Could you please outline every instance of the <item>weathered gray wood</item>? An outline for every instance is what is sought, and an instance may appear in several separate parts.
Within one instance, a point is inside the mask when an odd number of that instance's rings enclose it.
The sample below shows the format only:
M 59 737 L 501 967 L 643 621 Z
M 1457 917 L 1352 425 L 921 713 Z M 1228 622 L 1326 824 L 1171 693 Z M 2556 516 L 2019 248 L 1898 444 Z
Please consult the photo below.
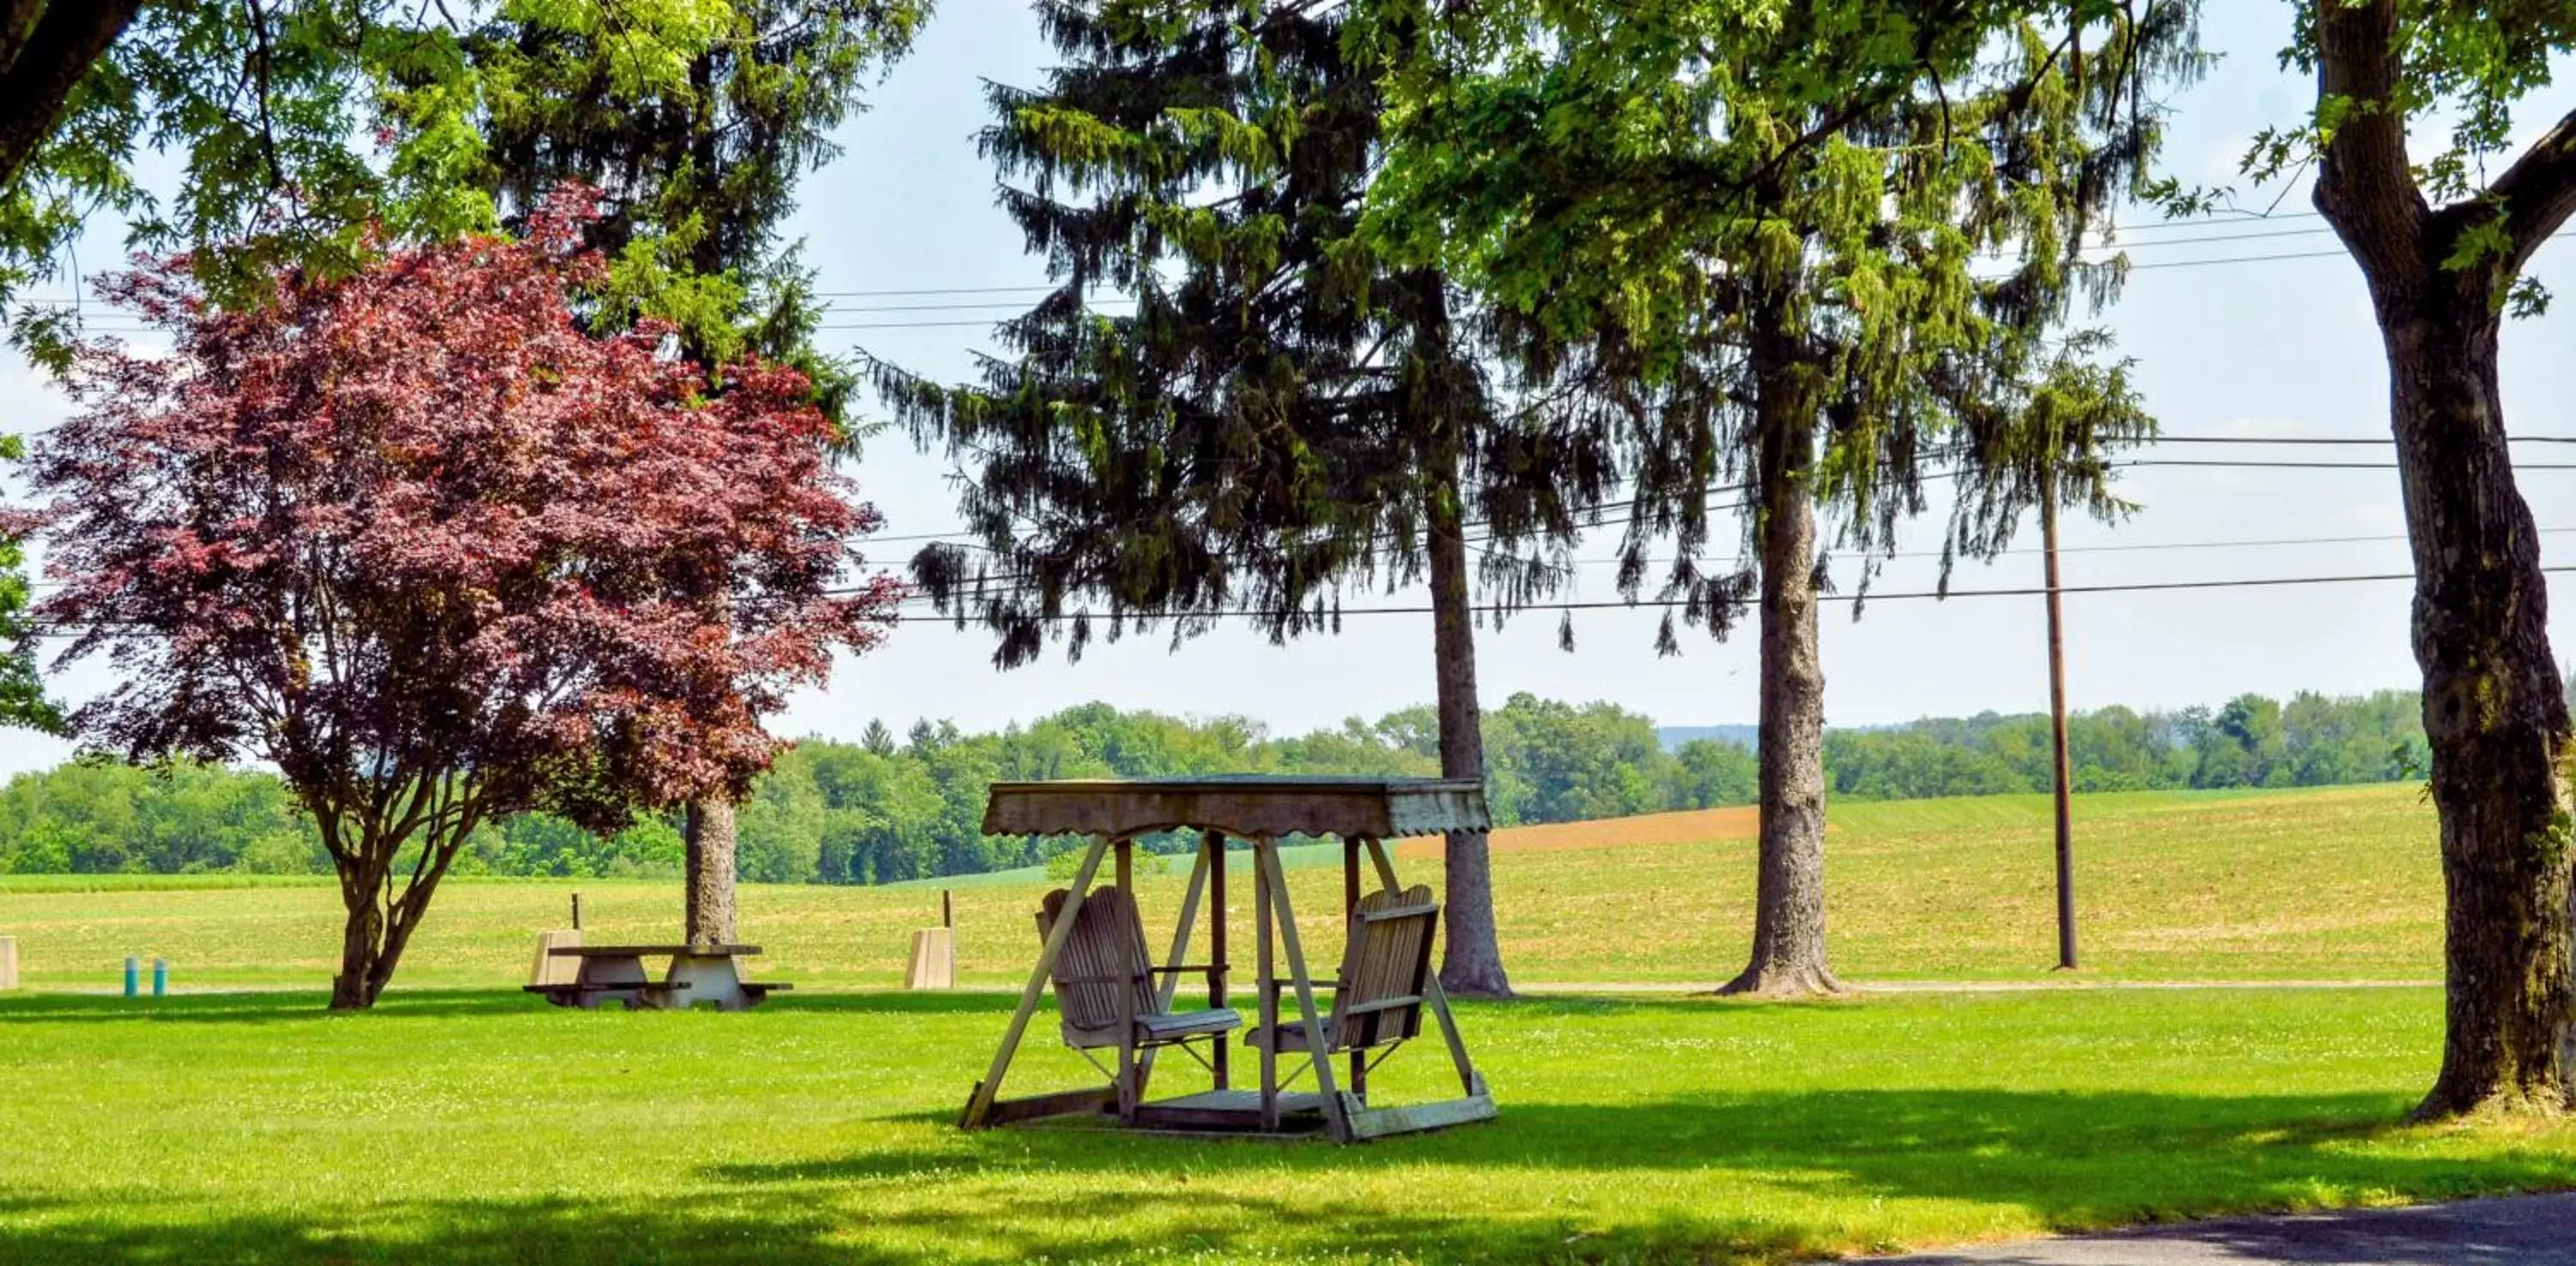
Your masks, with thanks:
M 1444 991 L 1435 975 L 1425 982 L 1426 993 L 1465 1093 L 1471 1096 L 1480 1093 L 1481 1080 L 1475 1071 L 1459 1032 Z M 1388 854 L 1379 840 L 1369 839 L 1365 845 L 1386 891 L 1400 891 L 1400 884 Z
M 1276 1032 L 1279 1017 L 1278 984 L 1274 964 L 1271 884 L 1267 868 L 1259 863 L 1266 841 L 1253 839 L 1255 923 L 1259 1028 L 1265 1032 Z M 1266 1130 L 1276 1129 L 1279 1123 L 1277 1061 L 1274 1044 L 1264 1044 L 1259 1051 L 1259 1086 L 1261 1127 Z
M 1122 987 L 1117 990 L 1119 1016 L 1116 1085 L 1118 1093 L 1118 1111 L 1122 1122 L 1133 1124 L 1133 1111 L 1140 1100 L 1135 1024 L 1138 1014 L 1136 989 Z M 1131 839 L 1119 838 L 1114 845 L 1116 889 L 1133 910 L 1132 856 L 1134 847 Z M 1143 955 L 1140 921 L 1135 932 L 1139 940 L 1134 953 Z M 1149 972 L 1144 983 L 1150 989 L 1151 981 Z
M 949 989 L 954 987 L 955 944 L 952 926 L 916 930 L 912 935 L 907 965 L 905 989 L 909 990 L 932 989 Z
M 1024 1032 L 1041 999 L 1053 964 L 1070 934 L 1082 902 L 1110 841 L 1107 836 L 1095 836 L 1070 886 L 1069 897 L 1049 933 L 985 1079 L 976 1085 L 961 1119 L 961 1127 L 974 1130 L 988 1124 L 987 1117 Z
M 1251 1091 L 1219 1090 L 1144 1104 L 1137 1111 L 1137 1124 L 1149 1128 L 1240 1133 L 1320 1130 L 1323 1125 L 1320 1099 L 1312 1093 L 1287 1093 L 1279 1096 L 1279 1125 L 1264 1128 L 1259 1094 Z
M 1226 889 L 1227 866 L 1225 837 L 1221 832 L 1207 831 L 1202 834 L 1202 847 L 1210 862 L 1209 886 L 1211 913 L 1211 944 L 1208 979 L 1210 1006 L 1223 1008 L 1229 1005 L 1229 926 Z M 1221 1091 L 1230 1087 L 1230 1043 L 1214 1043 L 1211 1062 L 1215 1087 Z
M 637 957 L 688 954 L 702 956 L 757 956 L 763 953 L 762 947 L 754 945 L 733 944 L 705 946 L 675 945 L 573 945 L 552 949 L 551 953 L 563 956 L 582 958 L 595 957 Z
M 1485 830 L 1490 824 L 1481 783 L 1474 780 L 1246 776 L 1149 780 L 1074 780 L 994 783 L 990 791 L 982 830 L 993 835 L 1043 835 L 1106 832 L 1129 836 L 1186 827 L 1217 829 L 1239 838 L 1276 838 L 1290 834 L 1386 837 L 1440 833 L 1452 829 Z
M 1256 843 L 1256 863 L 1269 878 L 1282 946 L 1296 989 L 1302 1022 L 1328 1126 L 1336 1141 L 1349 1142 L 1349 1130 L 1342 1100 L 1336 1090 L 1330 1050 L 1325 1035 L 1323 1018 L 1317 1009 L 1290 898 L 1281 869 L 1274 840 L 1261 840 Z
M 1355 1140 L 1365 1140 L 1403 1133 L 1435 1129 L 1496 1119 L 1499 1111 L 1489 1095 L 1475 1094 L 1458 1099 L 1429 1103 L 1362 1109 L 1348 1114 L 1350 1136 Z
M 983 1124 L 997 1126 L 1018 1121 L 1068 1115 L 1108 1113 L 1115 1108 L 1115 1088 L 1102 1086 L 992 1102 L 986 1114 Z
M 1209 869 L 1207 851 L 1203 841 L 1187 885 L 1181 910 L 1165 967 L 1176 969 L 1183 965 L 1195 927 L 1200 902 L 1207 883 Z M 1180 985 L 1180 973 L 1175 970 L 1163 975 L 1157 995 L 1157 1013 L 1169 1013 Z M 1159 1048 L 1146 1050 L 1142 1057 L 1138 1079 L 1138 1096 L 1140 1100 L 1150 1082 Z M 1221 1051 L 1226 1044 L 1221 1037 L 1215 1044 Z

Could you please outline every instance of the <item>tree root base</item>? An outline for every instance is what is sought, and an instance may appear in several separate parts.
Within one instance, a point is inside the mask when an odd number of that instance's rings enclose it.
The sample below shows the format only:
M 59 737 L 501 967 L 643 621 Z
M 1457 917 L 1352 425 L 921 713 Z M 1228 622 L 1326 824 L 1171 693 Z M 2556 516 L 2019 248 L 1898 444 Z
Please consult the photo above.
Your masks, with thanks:
M 1819 965 L 1791 968 L 1765 964 L 1751 967 L 1713 992 L 1714 996 L 1777 1000 L 1841 997 L 1851 992 L 1829 969 Z
M 2565 1120 L 2576 1113 L 2576 1103 L 2567 1091 L 2515 1086 L 2497 1090 L 2483 1096 L 2455 1095 L 2440 1087 L 2410 1111 L 2406 1119 L 2411 1124 L 2495 1124 L 2519 1122 L 2545 1123 Z

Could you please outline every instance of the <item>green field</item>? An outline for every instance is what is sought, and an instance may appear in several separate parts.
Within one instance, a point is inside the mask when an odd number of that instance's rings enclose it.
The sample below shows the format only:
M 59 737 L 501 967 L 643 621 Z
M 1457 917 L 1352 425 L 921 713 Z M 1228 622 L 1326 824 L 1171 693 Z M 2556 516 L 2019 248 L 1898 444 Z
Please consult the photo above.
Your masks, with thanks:
M 2079 870 L 2087 976 L 2115 980 L 2430 980 L 2438 978 L 2440 886 L 2432 812 L 2412 786 L 2283 792 L 2111 794 L 2078 798 Z M 1836 805 L 1829 840 L 1829 914 L 1836 967 L 1859 980 L 2040 980 L 2054 960 L 2050 815 L 2044 796 Z M 1498 853 L 1497 890 L 1506 964 L 1524 983 L 1716 982 L 1742 964 L 1751 918 L 1753 843 L 1738 838 Z M 168 956 L 180 987 L 324 986 L 335 968 L 338 898 L 329 881 L 0 876 L 0 934 L 18 935 L 26 980 L 34 988 L 111 988 L 126 955 Z M 450 880 L 404 963 L 395 988 L 485 988 L 525 979 L 535 930 L 565 925 L 569 895 L 580 891 L 593 938 L 668 940 L 678 931 L 680 896 L 676 882 Z M 937 921 L 936 884 L 877 889 L 752 885 L 742 891 L 742 935 L 770 951 L 762 972 L 812 990 L 897 984 L 910 930 Z M 962 981 L 990 986 L 1017 982 L 1035 948 L 1031 915 L 1045 880 L 1023 874 L 956 883 Z M 1311 943 L 1337 946 L 1335 871 L 1307 866 L 1291 877 Z M 1177 874 L 1141 882 L 1148 920 L 1171 917 L 1183 881 Z M 1436 862 L 1407 861 L 1408 877 L 1438 882 Z
M 1768 1262 L 2228 1212 L 2406 1201 L 2576 1185 L 2576 1125 L 2401 1126 L 2434 1069 L 2441 994 L 2425 986 L 1885 993 L 1818 1005 L 1563 997 L 1462 1006 L 1461 1023 L 1504 1111 L 1492 1124 L 1357 1147 L 1124 1136 L 1077 1124 L 962 1135 L 951 1123 L 1008 1015 L 1001 993 L 890 993 L 908 930 L 935 917 L 937 889 L 747 888 L 743 931 L 771 951 L 759 973 L 802 987 L 748 1015 L 556 1011 L 517 991 L 533 939 L 580 890 L 595 939 L 668 938 L 678 923 L 675 883 L 452 883 L 380 1010 L 336 1017 L 321 1010 L 336 923 L 334 890 L 320 882 L 14 876 L 0 880 L 0 933 L 19 936 L 32 989 L 0 1000 L 0 1262 L 874 1263 L 1020 1260 Z M 2089 977 L 2131 981 L 2390 981 L 2436 976 L 2439 893 L 2430 813 L 2410 787 L 2284 793 L 2096 795 L 2079 805 Z M 1835 959 L 1855 979 L 2041 982 L 2052 956 L 2048 808 L 2038 797 L 1840 806 L 1830 838 Z M 1506 956 L 1521 981 L 1575 985 L 1715 980 L 1741 960 L 1753 861 L 1739 814 L 1500 835 L 1498 886 Z M 1039 876 L 957 884 L 965 977 L 998 986 L 1026 969 Z M 291 987 L 135 1002 L 100 996 L 126 953 L 171 956 L 182 987 Z M 1411 1050 L 1371 1078 L 1380 1103 L 1455 1091 L 1436 1051 Z M 1016 1093 L 1093 1081 L 1042 1023 L 1013 1074 Z M 1335 872 L 1310 863 L 1291 876 L 1313 943 L 1331 955 Z M 1180 878 L 1147 880 L 1148 918 L 1169 912 Z
M 593 1262 L 864 1263 L 1086 1259 L 1753 1262 L 2230 1211 L 2393 1201 L 2576 1184 L 2576 1130 L 2419 1129 L 2393 1124 L 2430 1076 L 2440 1006 L 2432 989 L 2138 991 L 1902 996 L 1820 1005 L 1558 1000 L 1464 1006 L 1460 1020 L 1504 1107 L 1496 1123 L 1357 1147 L 1124 1136 L 1078 1126 L 961 1134 L 950 1125 L 1010 1002 L 997 994 L 795 996 L 746 1015 L 553 1011 L 513 993 L 412 993 L 367 1016 L 325 1017 L 318 995 L 263 994 L 150 1001 L 35 995 L 0 1000 L 0 1260 L 15 1262 Z M 1436 1050 L 1405 1050 L 1372 1081 L 1381 1094 L 1422 1093 L 1444 1071 Z M 1022 1091 L 1077 1084 L 1073 1058 L 1037 1040 L 1015 1076 Z

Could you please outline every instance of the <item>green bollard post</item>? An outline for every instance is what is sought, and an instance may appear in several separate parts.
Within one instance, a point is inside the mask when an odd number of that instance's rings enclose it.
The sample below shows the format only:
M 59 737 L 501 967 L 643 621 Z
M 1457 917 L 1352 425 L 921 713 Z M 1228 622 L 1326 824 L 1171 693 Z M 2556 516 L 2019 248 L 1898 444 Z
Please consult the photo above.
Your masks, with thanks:
M 166 997 L 168 990 L 169 966 L 166 958 L 154 958 L 152 982 L 152 993 L 155 998 Z
M 139 992 L 139 958 L 129 955 L 124 961 L 124 974 L 123 978 L 124 996 L 129 999 L 137 997 Z

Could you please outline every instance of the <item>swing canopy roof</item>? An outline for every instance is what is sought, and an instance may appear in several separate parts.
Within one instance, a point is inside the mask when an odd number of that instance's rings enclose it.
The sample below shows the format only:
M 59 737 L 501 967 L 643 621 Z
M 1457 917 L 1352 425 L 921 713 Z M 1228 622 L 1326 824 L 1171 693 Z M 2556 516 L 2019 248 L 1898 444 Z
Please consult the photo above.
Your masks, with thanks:
M 981 830 L 988 835 L 1105 835 L 1117 839 L 1189 827 L 1220 831 L 1235 838 L 1275 838 L 1297 835 L 1376 839 L 1490 829 L 1490 820 L 1480 780 L 1279 775 L 1232 775 L 1161 779 L 1097 779 L 992 783 Z

